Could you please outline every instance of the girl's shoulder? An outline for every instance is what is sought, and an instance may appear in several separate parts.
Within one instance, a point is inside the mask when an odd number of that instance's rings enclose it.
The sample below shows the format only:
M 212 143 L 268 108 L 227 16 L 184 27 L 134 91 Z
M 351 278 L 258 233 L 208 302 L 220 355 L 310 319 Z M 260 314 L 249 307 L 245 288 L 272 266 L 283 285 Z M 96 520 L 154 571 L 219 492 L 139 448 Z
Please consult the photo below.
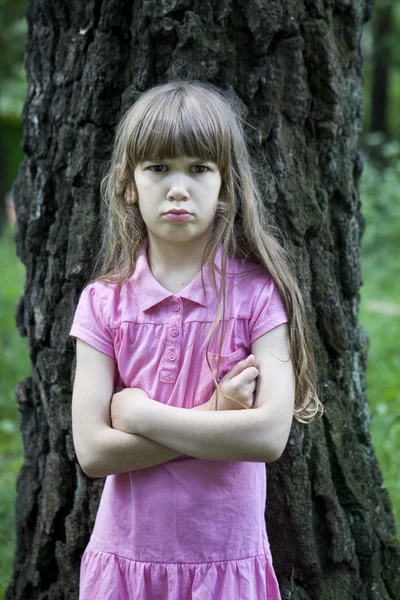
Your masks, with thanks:
M 273 280 L 268 270 L 264 267 L 255 263 L 237 258 L 237 257 L 228 256 L 226 271 L 227 279 L 227 285 L 230 280 L 233 285 L 242 287 L 242 292 L 246 295 L 251 291 L 252 294 L 257 289 L 259 290 L 268 284 L 273 285 Z
M 125 280 L 119 284 L 117 280 L 107 279 L 98 279 L 89 282 L 85 285 L 81 293 L 79 304 L 82 308 L 85 307 L 92 315 L 97 315 L 105 321 L 112 328 L 119 320 L 119 307 L 123 290 L 126 286 Z
M 109 299 L 115 297 L 119 293 L 121 288 L 121 284 L 116 283 L 118 282 L 110 279 L 95 279 L 97 280 L 92 280 L 85 284 L 81 293 L 82 297 L 83 295 L 90 296 L 95 303 L 103 303 Z
M 226 308 L 228 315 L 235 316 L 238 318 L 249 318 L 257 309 L 258 304 L 266 304 L 275 291 L 275 287 L 274 282 L 268 270 L 260 265 L 234 257 L 229 256 L 226 265 Z
M 248 319 L 251 342 L 259 337 L 274 327 L 289 320 L 285 305 L 274 280 L 266 268 L 254 263 L 233 258 L 229 260 L 229 267 L 227 263 L 227 312 L 231 317 Z

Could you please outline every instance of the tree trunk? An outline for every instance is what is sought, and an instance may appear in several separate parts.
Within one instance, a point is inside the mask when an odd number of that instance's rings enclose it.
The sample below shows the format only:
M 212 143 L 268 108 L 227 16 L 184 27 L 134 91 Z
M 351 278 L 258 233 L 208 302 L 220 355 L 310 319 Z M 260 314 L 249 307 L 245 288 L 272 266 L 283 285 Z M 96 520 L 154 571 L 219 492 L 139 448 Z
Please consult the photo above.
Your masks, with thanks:
M 70 409 L 75 355 L 68 334 L 77 300 L 97 248 L 101 225 L 99 191 L 102 162 L 109 156 L 114 126 L 123 111 L 149 86 L 177 77 L 211 81 L 236 94 L 246 109 L 252 155 L 261 163 L 268 160 L 274 174 L 274 183 L 259 169 L 266 204 L 282 228 L 293 257 L 311 321 L 326 415 L 316 426 L 294 424 L 287 448 L 279 462 L 267 466 L 268 484 L 267 527 L 283 600 L 394 600 L 400 588 L 399 548 L 389 501 L 371 443 L 365 380 L 368 340 L 358 321 L 360 274 L 360 239 L 363 229 L 358 186 L 363 160 L 357 145 L 362 115 L 360 38 L 363 24 L 370 16 L 370 0 L 297 1 L 293 0 L 169 0 L 164 2 L 112 0 L 58 2 L 31 0 L 28 11 L 29 29 L 27 47 L 28 94 L 24 114 L 24 159 L 14 191 L 17 212 L 16 245 L 27 272 L 25 293 L 17 308 L 17 325 L 22 335 L 28 336 L 33 374 L 16 387 L 26 457 L 17 483 L 17 546 L 13 576 L 6 597 L 10 599 L 77 599 L 79 563 L 94 521 L 103 480 L 88 480 L 78 466 L 72 443 Z

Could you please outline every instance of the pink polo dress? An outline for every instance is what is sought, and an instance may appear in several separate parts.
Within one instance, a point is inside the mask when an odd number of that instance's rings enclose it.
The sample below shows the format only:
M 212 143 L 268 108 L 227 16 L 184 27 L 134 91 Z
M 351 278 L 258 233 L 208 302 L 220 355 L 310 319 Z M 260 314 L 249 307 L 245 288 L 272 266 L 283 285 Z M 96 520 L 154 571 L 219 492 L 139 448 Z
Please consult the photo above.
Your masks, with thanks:
M 80 600 L 280 600 L 280 592 L 274 571 L 264 518 L 266 499 L 266 472 L 265 463 L 205 460 L 186 456 L 181 456 L 164 464 L 131 472 L 107 476 L 93 531 L 81 561 Z M 203 267 L 204 290 L 200 272 L 180 294 L 174 294 L 162 287 L 153 276 L 148 264 L 146 243 L 142 248 L 134 273 L 120 285 L 98 282 L 89 285 L 82 291 L 70 333 L 115 359 L 118 369 L 114 387 L 139 387 L 153 399 L 163 403 L 188 409 L 207 401 L 213 393 L 214 385 L 205 357 L 207 337 L 214 318 L 216 306 L 207 266 Z M 227 295 L 224 338 L 219 378 L 250 353 L 252 342 L 271 329 L 288 320 L 281 298 L 270 276 L 261 267 L 230 257 L 227 266 Z M 210 348 L 212 365 L 216 364 L 219 341 L 214 337 Z M 219 266 L 221 254 L 219 249 L 215 263 Z

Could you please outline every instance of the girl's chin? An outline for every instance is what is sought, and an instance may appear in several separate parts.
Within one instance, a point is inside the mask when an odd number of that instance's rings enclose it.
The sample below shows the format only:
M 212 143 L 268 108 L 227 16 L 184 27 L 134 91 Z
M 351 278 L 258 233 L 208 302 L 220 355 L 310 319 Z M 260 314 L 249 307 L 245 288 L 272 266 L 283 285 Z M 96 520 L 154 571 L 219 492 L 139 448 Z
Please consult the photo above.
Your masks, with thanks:
M 188 244 L 198 242 L 202 239 L 204 239 L 204 245 L 210 236 L 210 230 L 208 229 L 196 230 L 195 228 L 186 226 L 181 224 L 177 225 L 173 222 L 166 222 L 164 224 L 168 226 L 159 231 L 151 230 L 147 229 L 149 239 L 156 244 L 158 239 L 164 243 L 166 242 L 173 243 Z

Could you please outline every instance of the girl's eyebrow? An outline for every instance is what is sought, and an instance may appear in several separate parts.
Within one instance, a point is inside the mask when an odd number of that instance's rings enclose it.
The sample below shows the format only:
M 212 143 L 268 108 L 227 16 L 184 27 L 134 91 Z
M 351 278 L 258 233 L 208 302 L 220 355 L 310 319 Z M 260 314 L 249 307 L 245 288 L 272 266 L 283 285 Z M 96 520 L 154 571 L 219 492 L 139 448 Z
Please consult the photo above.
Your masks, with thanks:
M 170 159 L 164 158 L 158 159 L 148 158 L 140 162 L 145 163 L 150 162 L 156 164 L 163 164 L 167 162 L 172 162 L 177 159 Z M 188 161 L 191 164 L 206 163 L 213 164 L 217 164 L 211 159 L 202 159 L 198 157 L 190 157 Z
M 202 159 L 198 157 L 194 157 L 193 159 L 192 156 L 189 160 L 189 162 L 194 163 L 205 163 L 212 162 L 212 160 L 210 159 Z

